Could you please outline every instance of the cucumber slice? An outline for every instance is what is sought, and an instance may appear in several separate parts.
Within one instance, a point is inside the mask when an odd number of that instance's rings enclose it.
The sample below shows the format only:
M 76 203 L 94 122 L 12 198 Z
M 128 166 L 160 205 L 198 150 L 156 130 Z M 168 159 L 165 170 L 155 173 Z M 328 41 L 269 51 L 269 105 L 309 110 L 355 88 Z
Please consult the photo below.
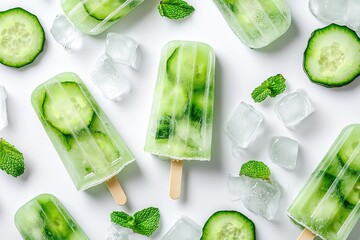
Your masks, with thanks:
M 330 165 L 330 167 L 329 165 L 326 169 L 322 169 L 327 172 L 326 173 L 331 175 L 332 176 L 336 178 L 338 174 L 339 174 L 343 167 L 342 163 L 341 165 L 341 160 L 337 157 L 339 156 L 335 156 L 336 160 L 335 158 Z
M 313 190 L 306 193 L 302 196 L 302 200 L 301 208 L 299 208 L 302 216 L 311 216 L 316 212 L 316 223 L 320 224 L 320 225 L 332 218 L 333 218 L 336 213 L 336 209 L 335 206 L 341 204 L 340 196 L 336 194 L 335 198 L 330 198 L 320 206 L 320 202 L 321 202 L 335 180 L 335 177 L 330 175 L 325 172 L 320 172 L 318 176 L 315 179 L 313 185 Z M 312 216 L 309 220 L 310 221 L 314 221 Z
M 350 174 L 345 174 L 341 180 L 340 179 L 339 185 L 340 191 L 346 201 L 352 205 L 357 205 L 357 204 L 360 200 L 360 184 L 359 175 L 357 175 L 349 173 Z
M 204 95 L 202 94 L 195 94 L 193 97 L 191 104 L 190 111 L 190 115 L 191 119 L 197 126 L 201 126 L 204 120 L 206 119 L 206 122 L 211 122 L 212 118 L 213 106 L 213 101 L 211 97 L 209 97 L 210 99 Z M 207 115 L 205 117 L 204 113 L 205 114 Z M 206 114 L 205 112 L 206 109 Z
M 356 155 L 353 154 L 355 149 L 359 146 L 360 142 L 360 128 L 355 128 L 351 133 L 351 134 L 344 143 L 340 149 L 338 153 L 339 158 L 343 164 L 346 164 L 350 157 L 352 158 L 351 162 L 349 165 L 349 169 L 353 171 L 355 171 L 355 173 L 360 174 L 360 151 L 358 151 Z
M 164 87 L 164 93 L 162 98 L 161 101 L 160 111 L 162 115 L 181 117 L 187 109 L 189 100 L 188 99 L 188 95 L 184 88 L 182 86 L 169 84 L 169 86 Z
M 33 62 L 38 55 L 43 51 L 45 40 L 45 35 L 44 30 L 36 16 L 21 8 L 14 8 L 6 11 L 0 12 L 0 63 L 10 67 L 20 68 Z
M 69 153 L 76 161 L 73 163 L 77 166 L 76 168 L 81 171 L 81 175 L 85 175 L 94 172 L 100 172 L 107 169 L 108 165 L 119 158 L 120 158 L 120 153 L 116 147 L 107 135 L 99 132 L 94 132 L 91 134 L 85 131 L 79 134 L 79 136 L 71 141 L 71 149 Z
M 104 20 L 106 18 L 112 13 L 122 6 L 126 1 L 127 0 L 89 0 L 85 1 L 84 6 L 85 10 L 89 13 L 89 15 L 95 18 L 100 21 Z M 120 10 L 120 11 L 110 18 L 109 21 L 111 21 L 116 20 L 120 18 L 124 15 L 123 11 Z
M 57 240 L 66 239 L 72 233 L 72 229 L 70 227 L 70 223 L 64 217 L 57 207 L 51 200 L 52 199 L 41 199 L 37 200 L 41 207 L 42 211 L 39 215 L 43 218 L 45 226 L 44 227 L 44 233 L 51 239 Z M 71 224 L 75 226 L 74 222 L 73 224 Z
M 304 54 L 304 68 L 306 73 L 312 82 L 328 87 L 338 87 L 346 85 L 353 81 L 356 77 L 360 75 L 360 39 L 354 31 L 345 26 L 341 26 L 334 24 L 332 24 L 324 28 L 314 31 L 311 36 Z
M 54 127 L 64 134 L 75 134 L 85 128 L 89 126 L 92 120 L 94 113 L 93 108 L 85 97 L 82 91 L 77 83 L 73 82 L 61 82 L 63 83 L 50 85 L 46 94 L 43 106 L 43 113 L 46 120 Z
M 242 214 L 238 212 L 234 211 L 219 211 L 215 213 L 208 219 L 203 228 L 203 233 L 201 239 L 202 240 L 256 240 L 255 231 L 255 226 L 253 222 L 248 218 Z
M 210 49 L 207 45 L 199 45 L 196 49 L 192 46 L 188 46 L 180 47 L 176 48 L 167 61 L 167 74 L 170 81 L 176 82 L 176 79 L 179 77 L 182 84 L 187 87 L 191 87 L 195 90 L 204 88 L 206 84 L 208 70 Z

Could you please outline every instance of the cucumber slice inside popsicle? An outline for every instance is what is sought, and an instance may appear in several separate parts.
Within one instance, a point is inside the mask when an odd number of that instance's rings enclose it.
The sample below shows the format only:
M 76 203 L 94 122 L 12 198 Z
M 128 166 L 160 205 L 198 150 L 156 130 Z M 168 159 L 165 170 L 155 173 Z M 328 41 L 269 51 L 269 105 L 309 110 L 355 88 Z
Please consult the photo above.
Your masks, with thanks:
M 118 9 L 122 5 L 127 1 L 125 0 L 88 0 L 84 2 L 84 7 L 89 14 L 91 16 L 101 21 L 108 17 L 109 15 Z M 124 12 L 120 10 L 120 11 L 113 16 L 109 19 L 111 21 L 116 20 L 122 17 Z
M 62 83 L 49 86 L 46 95 L 43 105 L 43 113 L 46 120 L 54 127 L 64 134 L 74 134 L 89 126 L 92 120 L 94 113 L 93 108 L 85 97 L 80 88 L 78 84 L 74 82 L 62 82 Z
M 71 229 L 69 225 L 70 223 L 64 217 L 61 212 L 57 209 L 57 206 L 49 199 L 44 200 L 39 198 L 38 203 L 40 204 L 42 211 L 40 215 L 43 219 L 45 224 L 44 229 L 46 235 L 52 239 L 66 239 L 71 233 Z

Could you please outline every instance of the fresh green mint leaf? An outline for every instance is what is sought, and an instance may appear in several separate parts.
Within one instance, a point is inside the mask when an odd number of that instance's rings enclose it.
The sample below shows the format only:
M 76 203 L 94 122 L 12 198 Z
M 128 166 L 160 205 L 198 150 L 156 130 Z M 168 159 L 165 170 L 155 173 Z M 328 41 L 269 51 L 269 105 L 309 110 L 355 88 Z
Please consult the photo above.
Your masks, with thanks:
M 258 87 L 254 89 L 254 90 L 251 94 L 255 102 L 261 102 L 265 100 L 268 96 L 273 97 L 275 97 L 283 92 L 286 88 L 285 79 L 281 74 L 277 74 L 276 76 L 271 76 Z
M 183 0 L 162 0 L 159 5 L 158 8 L 160 15 L 171 19 L 180 19 L 185 18 L 192 14 L 195 10 L 193 6 L 189 5 L 188 3 Z
M 285 79 L 281 74 L 277 74 L 276 76 L 269 77 L 266 81 L 268 88 L 271 90 L 270 97 L 274 97 L 282 93 L 286 88 Z
M 137 233 L 148 236 L 148 237 L 157 229 L 159 225 L 160 217 L 159 208 L 149 207 L 138 212 L 134 214 L 136 224 L 133 230 Z
M 251 178 L 258 178 L 266 180 L 270 180 L 270 176 L 271 174 L 270 170 L 266 164 L 262 162 L 254 160 L 250 160 L 242 165 L 240 171 L 240 175 L 244 175 Z
M 131 216 L 124 212 L 119 212 L 115 211 L 111 213 L 110 216 L 112 222 L 123 227 L 133 229 L 133 228 L 135 224 L 135 218 Z
M 0 169 L 11 175 L 15 177 L 17 177 L 23 174 L 25 169 L 24 159 L 23 154 L 19 151 L 12 145 L 8 143 L 5 139 L 0 138 Z
M 135 213 L 133 217 L 124 212 L 117 212 L 115 211 L 110 214 L 111 221 L 114 223 L 126 228 L 132 229 L 136 233 L 138 233 L 149 237 L 158 228 L 160 219 L 160 213 L 158 208 L 151 207 L 144 209 Z
M 265 86 L 262 85 L 258 87 L 254 89 L 254 90 L 251 94 L 251 95 L 254 100 L 254 101 L 258 103 L 263 101 L 270 95 L 271 91 L 270 89 L 269 89 Z

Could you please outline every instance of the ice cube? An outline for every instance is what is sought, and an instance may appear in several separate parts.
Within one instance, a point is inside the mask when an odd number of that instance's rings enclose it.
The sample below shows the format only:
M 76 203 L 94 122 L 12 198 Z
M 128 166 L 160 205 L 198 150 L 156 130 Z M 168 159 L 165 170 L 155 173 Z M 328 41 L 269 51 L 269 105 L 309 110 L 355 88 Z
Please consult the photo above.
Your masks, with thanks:
M 314 110 L 310 100 L 307 93 L 301 89 L 299 89 L 294 92 L 287 94 L 278 101 L 275 106 L 275 111 L 278 117 L 283 123 L 287 127 L 291 128 L 298 124 L 311 114 Z
M 263 120 L 263 115 L 257 111 L 250 105 L 244 102 L 241 102 L 232 113 L 229 118 L 225 124 L 225 131 L 226 135 L 230 138 L 234 145 L 234 149 L 237 149 L 238 147 L 245 148 L 249 146 L 249 145 L 255 138 L 259 132 L 260 126 Z
M 346 18 L 347 26 L 348 26 L 352 29 L 357 32 L 358 36 L 360 36 L 360 0 L 348 0 L 348 5 L 349 5 L 347 14 Z
M 275 163 L 282 167 L 289 169 L 294 169 L 296 166 L 298 154 L 299 146 L 298 142 L 290 138 L 282 136 L 275 136 L 271 138 L 271 139 L 268 146 L 268 155 L 271 160 Z
M 115 62 L 130 66 L 134 69 L 138 69 L 139 65 L 140 65 L 139 48 L 139 44 L 133 39 L 127 36 L 121 34 L 113 33 L 109 33 L 107 34 L 106 43 L 106 51 L 105 49 L 106 55 L 107 55 L 112 58 Z
M 116 102 L 122 100 L 123 96 L 130 92 L 131 88 L 130 82 L 125 78 L 121 72 L 120 68 L 116 66 L 112 59 L 104 55 L 98 59 L 95 69 L 91 74 L 91 78 L 92 80 L 106 98 Z
M 235 200 L 240 199 L 243 203 L 246 208 L 255 213 L 264 217 L 269 220 L 273 219 L 277 211 L 281 195 L 281 190 L 278 182 L 274 179 L 270 177 L 270 181 L 265 180 L 256 178 L 251 178 L 243 175 L 235 177 L 229 175 L 227 180 L 228 190 L 231 199 Z
M 178 220 L 177 220 L 173 227 L 160 239 L 163 240 L 199 240 L 202 234 L 202 231 L 199 225 L 194 222 L 189 218 L 185 216 L 183 216 Z
M 63 46 L 66 50 L 70 51 L 75 50 L 80 48 L 82 43 L 82 35 L 80 31 L 76 29 L 72 23 L 68 20 L 66 16 L 60 14 L 55 17 L 53 24 L 50 30 L 51 33 L 55 40 Z
M 127 239 L 130 240 L 148 240 L 151 238 L 146 237 L 146 236 L 135 233 L 130 233 L 132 234 L 129 234 Z
M 119 225 L 112 223 L 108 226 L 106 236 L 106 240 L 129 240 L 128 236 L 134 232 L 131 229 L 125 228 Z
M 316 17 L 322 21 L 326 23 L 330 23 L 345 24 L 345 17 L 347 13 L 348 7 L 348 0 L 310 0 L 309 3 L 309 7 L 312 14 Z
M 4 87 L 0 85 L 0 130 L 1 130 L 8 126 L 8 121 L 7 110 L 6 103 L 7 95 L 6 91 Z

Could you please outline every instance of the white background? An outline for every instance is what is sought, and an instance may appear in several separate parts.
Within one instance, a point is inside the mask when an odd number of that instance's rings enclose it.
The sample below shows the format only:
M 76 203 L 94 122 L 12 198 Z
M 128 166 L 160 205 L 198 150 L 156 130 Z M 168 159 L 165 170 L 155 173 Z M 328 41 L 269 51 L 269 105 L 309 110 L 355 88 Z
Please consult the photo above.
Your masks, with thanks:
M 9 126 L 0 135 L 20 149 L 25 156 L 26 170 L 24 175 L 16 179 L 0 171 L 0 229 L 1 239 L 21 239 L 13 222 L 16 210 L 29 200 L 41 193 L 51 193 L 58 197 L 91 239 L 104 239 L 110 212 L 116 210 L 132 213 L 149 206 L 159 207 L 161 211 L 161 223 L 153 238 L 164 234 L 181 215 L 187 215 L 202 226 L 211 214 L 221 209 L 232 209 L 240 211 L 254 221 L 258 240 L 296 239 L 302 230 L 289 220 L 285 213 L 287 208 L 343 127 L 359 120 L 360 84 L 358 80 L 343 88 L 329 89 L 311 83 L 304 73 L 302 67 L 303 53 L 311 32 L 324 25 L 310 14 L 307 1 L 288 1 L 293 17 L 292 25 L 284 36 L 266 48 L 259 50 L 252 50 L 243 45 L 230 29 L 213 2 L 188 0 L 197 10 L 188 20 L 177 22 L 160 17 L 157 8 L 159 0 L 147 0 L 133 12 L 106 32 L 96 37 L 85 37 L 82 50 L 70 54 L 54 41 L 49 31 L 54 17 L 62 11 L 59 0 L 34 0 L 28 1 L 13 0 L 0 2 L 0 11 L 20 5 L 38 16 L 45 30 L 47 39 L 44 52 L 28 67 L 19 70 L 0 65 L 0 84 L 5 86 L 8 93 Z M 216 99 L 213 138 L 212 162 L 196 162 L 186 163 L 184 168 L 183 195 L 177 202 L 168 197 L 169 162 L 143 152 L 161 48 L 168 42 L 176 39 L 193 40 L 206 42 L 214 48 L 217 55 Z M 109 192 L 103 184 L 84 192 L 77 192 L 30 104 L 30 94 L 35 87 L 51 77 L 65 71 L 73 71 L 81 77 L 136 157 L 136 163 L 127 167 L 118 176 L 128 196 L 128 204 L 124 207 L 115 205 Z M 277 99 L 269 99 L 263 103 L 254 105 L 265 116 L 265 131 L 240 157 L 234 157 L 231 152 L 231 144 L 224 134 L 223 125 L 230 113 L 241 100 L 253 104 L 250 94 L 253 89 L 269 76 L 281 73 L 287 78 L 287 93 L 303 87 L 308 93 L 317 111 L 294 130 L 286 129 L 275 115 L 273 108 Z M 110 31 L 126 34 L 140 42 L 143 59 L 142 68 L 135 73 L 132 82 L 133 90 L 121 103 L 116 104 L 104 98 L 96 89 L 88 76 L 96 60 L 104 51 L 106 34 Z M 283 194 L 276 220 L 270 222 L 244 208 L 241 202 L 231 202 L 227 199 L 225 180 L 228 173 L 237 174 L 241 164 L 250 159 L 259 159 L 266 162 L 283 188 Z M 300 154 L 297 168 L 293 171 L 286 170 L 269 161 L 266 150 L 269 139 L 275 135 L 284 135 L 296 139 L 300 144 Z M 359 223 L 349 239 L 358 240 L 360 233 Z

